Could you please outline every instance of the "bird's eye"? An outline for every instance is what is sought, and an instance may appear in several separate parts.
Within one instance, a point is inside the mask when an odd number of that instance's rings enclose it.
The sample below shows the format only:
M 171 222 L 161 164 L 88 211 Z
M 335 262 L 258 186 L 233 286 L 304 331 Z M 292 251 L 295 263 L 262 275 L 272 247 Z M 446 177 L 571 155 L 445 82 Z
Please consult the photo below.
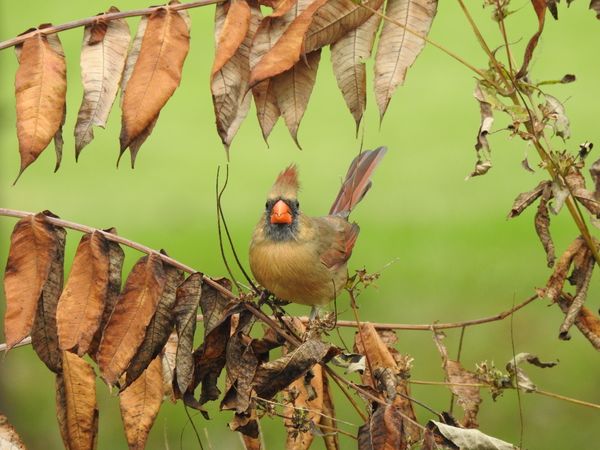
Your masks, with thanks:
M 267 201 L 265 204 L 265 209 L 268 209 L 269 208 L 269 204 Z
M 301 206 L 300 205 L 299 201 L 296 200 L 295 205 L 297 209 Z

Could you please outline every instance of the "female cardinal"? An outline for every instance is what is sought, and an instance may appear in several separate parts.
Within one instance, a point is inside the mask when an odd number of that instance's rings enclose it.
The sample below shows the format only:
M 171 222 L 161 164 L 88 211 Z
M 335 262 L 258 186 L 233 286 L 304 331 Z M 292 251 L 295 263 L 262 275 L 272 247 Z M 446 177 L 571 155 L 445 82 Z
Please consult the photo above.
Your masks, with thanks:
M 255 229 L 249 251 L 250 267 L 257 281 L 270 292 L 280 299 L 313 306 L 313 314 L 317 306 L 326 304 L 337 297 L 338 293 L 345 287 L 348 278 L 347 263 L 359 233 L 359 225 L 348 222 L 348 216 L 355 206 L 364 196 L 371 186 L 370 176 L 386 152 L 385 146 L 375 150 L 362 152 L 352 162 L 339 192 L 327 216 L 319 217 L 308 217 L 301 212 L 297 197 L 299 186 L 297 168 L 292 165 L 279 174 L 268 195 L 264 213 Z

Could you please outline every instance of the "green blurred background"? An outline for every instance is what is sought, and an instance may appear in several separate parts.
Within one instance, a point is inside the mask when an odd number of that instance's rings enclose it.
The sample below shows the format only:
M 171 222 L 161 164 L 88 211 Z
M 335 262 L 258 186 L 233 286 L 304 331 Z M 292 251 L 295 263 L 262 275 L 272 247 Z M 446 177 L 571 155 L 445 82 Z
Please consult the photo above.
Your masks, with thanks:
M 531 174 L 520 168 L 520 161 L 529 153 L 531 165 L 538 164 L 534 149 L 501 133 L 490 137 L 495 167 L 484 177 L 463 181 L 475 161 L 473 146 L 479 123 L 479 108 L 472 96 L 474 74 L 433 47 L 427 46 L 393 99 L 381 129 L 371 90 L 364 122 L 364 147 L 387 145 L 390 151 L 375 175 L 374 187 L 353 216 L 363 229 L 349 266 L 375 271 L 387 266 L 376 286 L 360 296 L 360 318 L 371 321 L 422 323 L 463 320 L 494 314 L 531 295 L 535 287 L 543 286 L 550 272 L 533 227 L 533 207 L 516 220 L 505 220 L 515 195 L 531 188 L 546 175 L 541 171 Z M 0 51 L 0 206 L 29 211 L 50 210 L 64 218 L 96 227 L 116 226 L 121 235 L 155 248 L 164 248 L 175 258 L 215 277 L 226 273 L 219 253 L 215 221 L 214 183 L 217 166 L 226 164 L 225 154 L 215 129 L 208 77 L 213 55 L 212 21 L 214 6 L 192 10 L 192 42 L 180 87 L 163 110 L 156 128 L 140 152 L 135 170 L 130 169 L 126 160 L 116 169 L 120 120 L 116 104 L 106 130 L 96 129 L 96 138 L 75 164 L 72 132 L 82 93 L 78 61 L 82 29 L 60 33 L 68 64 L 68 91 L 64 157 L 61 169 L 54 175 L 54 150 L 49 147 L 15 186 L 11 186 L 18 170 L 13 80 L 17 65 L 12 49 Z M 359 151 L 360 141 L 354 138 L 354 124 L 338 90 L 331 69 L 329 51 L 325 49 L 316 85 L 298 136 L 304 150 L 296 149 L 281 120 L 266 147 L 252 109 L 231 148 L 230 183 L 224 198 L 225 213 L 244 263 L 251 233 L 263 209 L 265 195 L 278 171 L 292 162 L 299 164 L 303 186 L 301 201 L 305 213 L 316 215 L 326 213 L 351 159 Z M 600 25 L 583 0 L 567 8 L 561 4 L 559 22 L 550 19 L 530 68 L 534 79 L 559 79 L 566 73 L 577 74 L 577 83 L 547 89 L 565 102 L 574 135 L 566 147 L 573 152 L 583 140 L 597 141 L 600 112 L 600 69 L 596 50 L 600 35 Z M 556 369 L 526 369 L 540 388 L 600 404 L 600 361 L 596 352 L 576 330 L 570 343 L 556 339 L 562 315 L 557 308 L 539 300 L 513 317 L 516 352 L 529 351 L 547 360 L 560 360 Z M 7 415 L 31 449 L 62 448 L 54 411 L 54 379 L 28 346 L 14 351 L 0 360 L 0 410 Z M 596 448 L 599 411 L 532 394 L 521 396 L 524 419 L 524 447 L 532 449 Z M 110 2 L 62 1 L 0 1 L 0 39 L 7 39 L 43 22 L 63 23 L 108 9 Z M 480 67 L 486 61 L 455 1 L 442 1 L 430 37 Z M 512 355 L 509 320 L 467 329 L 462 354 L 466 368 L 482 360 L 493 360 L 501 368 Z M 519 441 L 519 412 L 515 392 L 508 392 L 494 403 L 486 391 L 480 414 L 481 430 L 514 443 Z M 164 404 L 149 438 L 149 449 L 198 447 L 181 405 Z M 399 332 L 399 350 L 414 356 L 414 380 L 443 380 L 439 357 L 428 332 Z M 100 449 L 126 448 L 116 396 L 99 383 Z M 193 416 L 203 438 L 215 449 L 241 447 L 237 436 L 225 427 L 232 414 L 212 408 L 212 421 Z M 530 4 L 524 0 L 514 3 L 507 30 L 519 53 L 537 26 Z M 448 409 L 450 394 L 443 386 L 413 386 L 413 396 L 438 410 Z M 501 45 L 500 35 L 481 1 L 468 2 L 492 48 Z M 578 233 L 566 212 L 553 219 L 552 230 L 559 253 Z M 281 420 L 263 419 L 267 449 L 283 448 L 284 436 Z M 0 260 L 5 260 L 13 219 L 0 217 Z M 357 425 L 361 421 L 346 400 L 336 395 L 338 416 Z M 69 231 L 66 260 L 68 267 L 80 235 Z M 588 304 L 598 310 L 598 277 L 594 278 Z M 148 6 L 141 1 L 123 0 L 116 5 L 122 10 Z M 447 339 L 451 354 L 456 352 L 459 331 L 450 331 Z M 350 319 L 347 297 L 339 301 L 342 318 Z M 128 270 L 139 255 L 129 250 L 125 266 Z M 424 422 L 432 416 L 417 406 L 419 421 Z M 307 307 L 288 307 L 293 314 L 307 314 Z M 507 126 L 506 117 L 497 117 L 496 126 Z M 355 443 L 344 437 L 343 448 L 353 448 Z M 347 342 L 353 338 L 350 330 L 342 331 Z M 138 18 L 128 20 L 133 33 Z M 369 90 L 373 79 L 369 62 Z

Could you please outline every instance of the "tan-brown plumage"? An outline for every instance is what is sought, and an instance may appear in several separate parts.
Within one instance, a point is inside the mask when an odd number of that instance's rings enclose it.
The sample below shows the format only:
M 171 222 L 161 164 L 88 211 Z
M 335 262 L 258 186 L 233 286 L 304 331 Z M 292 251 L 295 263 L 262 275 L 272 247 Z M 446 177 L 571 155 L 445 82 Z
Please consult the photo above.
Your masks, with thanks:
M 347 263 L 359 233 L 358 224 L 348 222 L 348 217 L 353 208 L 364 196 L 371 186 L 370 176 L 386 151 L 383 146 L 375 150 L 363 152 L 353 160 L 339 193 L 328 215 L 321 217 L 309 217 L 300 212 L 297 197 L 299 186 L 296 167 L 292 166 L 282 172 L 268 194 L 266 210 L 256 226 L 249 251 L 250 267 L 257 281 L 270 292 L 280 299 L 313 306 L 326 304 L 337 297 L 347 282 Z

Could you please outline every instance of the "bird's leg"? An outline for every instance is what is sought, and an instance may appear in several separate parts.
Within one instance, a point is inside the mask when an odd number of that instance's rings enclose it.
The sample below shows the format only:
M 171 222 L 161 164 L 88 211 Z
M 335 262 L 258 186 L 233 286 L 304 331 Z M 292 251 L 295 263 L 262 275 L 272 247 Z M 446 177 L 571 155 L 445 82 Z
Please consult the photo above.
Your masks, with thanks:
M 261 293 L 259 299 L 259 304 L 261 305 L 267 302 L 271 294 L 267 289 L 264 289 Z
M 319 319 L 320 317 L 320 313 L 322 310 L 322 308 L 318 305 L 313 305 L 309 316 L 309 322 L 313 322 Z

